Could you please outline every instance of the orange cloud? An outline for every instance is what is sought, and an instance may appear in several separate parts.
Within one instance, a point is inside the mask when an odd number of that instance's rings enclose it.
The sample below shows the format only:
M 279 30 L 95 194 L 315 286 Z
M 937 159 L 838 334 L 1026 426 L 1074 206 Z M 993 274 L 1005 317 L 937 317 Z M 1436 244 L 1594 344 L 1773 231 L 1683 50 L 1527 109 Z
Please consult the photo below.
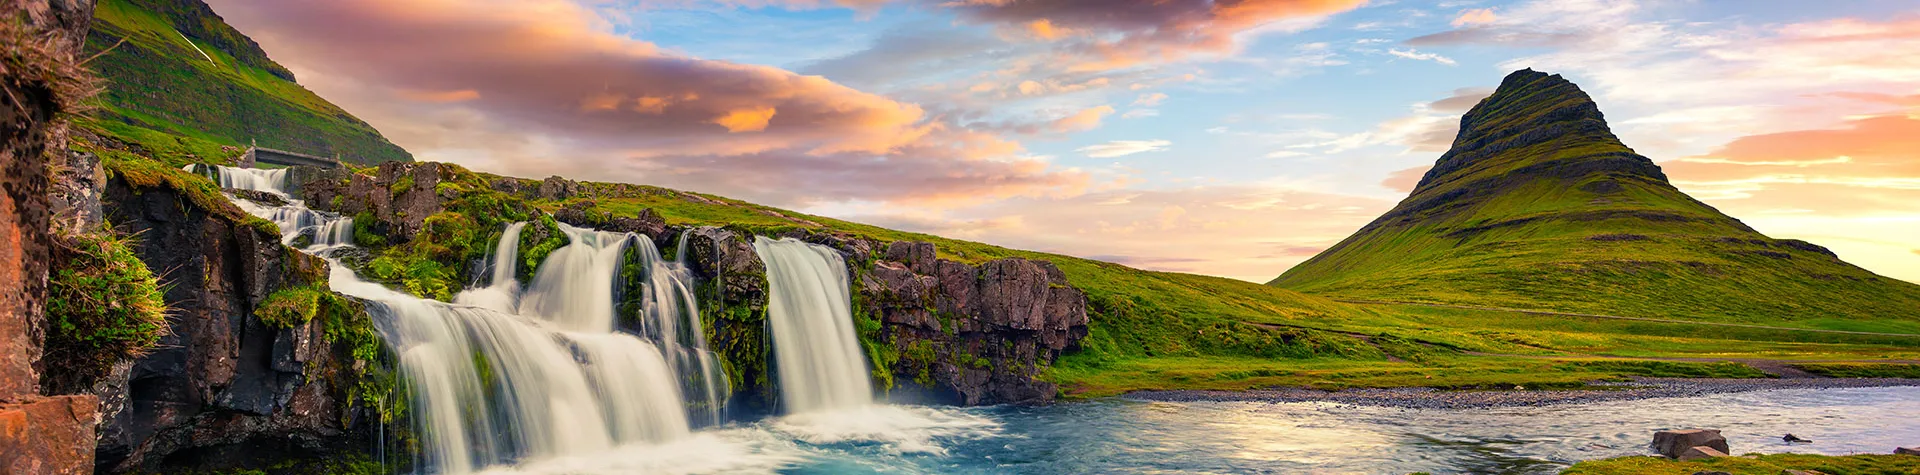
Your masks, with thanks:
M 724 127 L 730 132 L 758 132 L 766 129 L 770 121 L 777 112 L 775 108 L 769 107 L 758 107 L 754 108 L 730 111 L 725 115 L 715 119 L 713 122 Z
M 1404 193 L 1411 193 L 1423 178 L 1427 171 L 1431 169 L 1431 164 L 1400 170 L 1391 173 L 1381 182 L 1381 186 Z
M 965 18 L 977 21 L 1021 26 L 1050 41 L 1061 39 L 1065 35 L 1039 35 L 1037 25 L 1044 25 L 1046 31 L 1086 31 L 1085 39 L 1064 45 L 1065 50 L 1080 60 L 1076 70 L 1102 70 L 1128 67 L 1144 62 L 1177 60 L 1194 54 L 1227 53 L 1237 48 L 1236 35 L 1283 20 L 1310 19 L 1350 10 L 1364 4 L 1366 0 L 1250 0 L 1228 1 L 1192 0 L 1121 0 L 1094 2 L 1079 0 L 928 0 L 937 5 L 957 11 Z
M 1091 130 L 1099 127 L 1104 117 L 1115 112 L 1114 107 L 1102 105 L 1100 106 L 1081 110 L 1073 114 L 1054 121 L 1050 124 L 1050 128 L 1057 132 L 1075 132 Z
M 1481 9 L 1471 9 L 1462 11 L 1451 23 L 1452 26 L 1459 27 L 1471 25 L 1493 23 L 1499 19 L 1490 7 Z
M 1063 253 L 1154 270 L 1203 273 L 1260 282 L 1334 244 L 1394 204 L 1380 199 L 1249 185 L 1235 185 L 1164 190 L 1112 190 L 1065 198 L 1018 198 L 930 217 L 923 213 L 857 217 L 863 222 L 1014 247 Z M 993 227 L 979 225 L 993 219 Z
M 445 103 L 469 101 L 480 98 L 480 92 L 469 89 L 462 90 L 438 91 L 397 90 L 397 94 L 409 100 L 432 103 Z
M 413 91 L 457 91 L 458 105 L 526 130 L 566 135 L 571 139 L 617 143 L 622 149 L 655 154 L 698 153 L 744 154 L 787 148 L 885 153 L 920 137 L 926 115 L 918 106 L 848 88 L 820 77 L 799 75 L 776 68 L 676 56 L 650 44 L 610 34 L 597 13 L 567 0 L 423 0 L 408 2 L 345 0 L 322 2 L 247 2 L 215 0 L 222 12 L 273 42 L 274 51 L 324 75 L 348 77 L 371 88 L 385 88 L 405 98 Z M 744 141 L 735 132 L 758 132 Z M 778 110 L 779 120 L 771 120 L 770 110 Z

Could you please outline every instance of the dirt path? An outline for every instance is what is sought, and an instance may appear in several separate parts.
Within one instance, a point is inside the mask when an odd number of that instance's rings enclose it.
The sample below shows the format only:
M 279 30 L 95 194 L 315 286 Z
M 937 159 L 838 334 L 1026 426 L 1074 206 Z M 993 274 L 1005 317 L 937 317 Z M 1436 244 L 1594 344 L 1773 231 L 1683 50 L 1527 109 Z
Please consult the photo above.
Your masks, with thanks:
M 1422 306 L 1429 307 L 1492 311 L 1500 311 L 1538 315 L 1561 316 L 1680 324 L 1745 328 L 1822 333 L 1920 338 L 1920 334 L 1871 332 L 1785 327 L 1762 325 L 1695 321 L 1609 315 L 1497 307 L 1444 304 L 1379 301 L 1347 299 L 1332 299 L 1338 302 L 1354 304 Z

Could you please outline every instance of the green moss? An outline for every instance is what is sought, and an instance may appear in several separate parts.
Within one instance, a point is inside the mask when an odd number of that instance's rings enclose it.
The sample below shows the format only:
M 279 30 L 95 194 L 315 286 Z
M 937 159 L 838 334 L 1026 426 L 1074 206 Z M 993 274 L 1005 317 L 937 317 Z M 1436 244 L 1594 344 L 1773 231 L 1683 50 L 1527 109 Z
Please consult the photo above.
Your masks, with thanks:
M 411 174 L 407 174 L 401 176 L 389 185 L 389 191 L 392 195 L 397 196 L 412 189 L 414 185 L 414 180 Z
M 544 263 L 547 257 L 560 248 L 570 244 L 570 240 L 550 214 L 543 213 L 533 220 L 522 233 L 522 241 L 519 248 L 520 270 L 519 274 L 522 281 L 530 280 L 537 272 L 540 265 Z
M 381 248 L 387 245 L 386 237 L 374 229 L 378 224 L 377 218 L 370 212 L 362 211 L 354 216 L 353 230 L 354 242 L 358 245 L 370 248 Z
M 157 279 L 130 247 L 127 239 L 109 232 L 97 232 L 57 237 L 49 276 L 46 309 L 47 323 L 44 359 L 61 363 L 48 366 L 45 385 L 64 391 L 75 385 L 83 385 L 103 375 L 116 362 L 144 355 L 167 332 L 166 307 Z
M 210 214 L 272 236 L 280 235 L 278 227 L 273 223 L 244 212 L 225 197 L 218 185 L 206 178 L 154 160 L 124 151 L 107 149 L 89 149 L 99 155 L 110 177 L 124 180 L 135 189 L 163 189 L 179 193 L 192 203 Z
M 303 325 L 317 317 L 325 304 L 332 304 L 331 299 L 335 298 L 331 291 L 315 286 L 299 286 L 281 289 L 270 294 L 254 311 L 255 316 L 265 323 L 277 328 L 291 328 Z

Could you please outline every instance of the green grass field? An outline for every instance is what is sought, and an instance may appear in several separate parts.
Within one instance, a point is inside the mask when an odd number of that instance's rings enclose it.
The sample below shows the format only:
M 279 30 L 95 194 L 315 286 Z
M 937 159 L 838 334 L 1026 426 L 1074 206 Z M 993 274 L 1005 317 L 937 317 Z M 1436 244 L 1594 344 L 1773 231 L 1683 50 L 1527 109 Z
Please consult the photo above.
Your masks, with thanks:
M 1896 455 L 1866 455 L 1832 456 L 1797 454 L 1771 454 L 1720 458 L 1703 461 L 1681 462 L 1658 457 L 1638 456 L 1581 462 L 1562 472 L 1562 475 L 1690 475 L 1702 472 L 1724 472 L 1736 475 L 1781 475 L 1786 470 L 1816 471 L 1820 473 L 1839 475 L 1908 475 L 1920 473 L 1920 456 Z

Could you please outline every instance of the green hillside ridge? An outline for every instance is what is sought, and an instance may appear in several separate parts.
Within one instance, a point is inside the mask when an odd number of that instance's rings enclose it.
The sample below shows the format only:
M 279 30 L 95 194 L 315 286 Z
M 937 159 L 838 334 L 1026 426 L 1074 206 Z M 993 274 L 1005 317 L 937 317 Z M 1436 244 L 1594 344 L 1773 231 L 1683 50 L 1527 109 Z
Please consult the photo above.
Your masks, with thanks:
M 263 147 L 338 158 L 359 164 L 412 160 L 410 153 L 386 140 L 376 129 L 294 82 L 293 73 L 270 59 L 252 40 L 229 26 L 201 0 L 100 0 L 95 9 L 95 19 L 83 54 L 94 57 L 89 64 L 107 83 L 95 122 L 129 133 L 146 129 L 239 148 L 255 143 Z
M 1804 241 L 1771 239 L 1675 188 L 1651 160 L 1635 153 L 1612 134 L 1596 104 L 1574 84 L 1556 75 L 1524 70 L 1509 75 L 1495 92 L 1464 115 L 1456 141 L 1403 202 L 1345 240 L 1271 281 L 1271 285 L 1342 300 L 1457 304 L 1719 322 L 1762 323 L 1794 327 L 1920 334 L 1920 285 L 1883 277 L 1842 261 L 1827 249 Z

